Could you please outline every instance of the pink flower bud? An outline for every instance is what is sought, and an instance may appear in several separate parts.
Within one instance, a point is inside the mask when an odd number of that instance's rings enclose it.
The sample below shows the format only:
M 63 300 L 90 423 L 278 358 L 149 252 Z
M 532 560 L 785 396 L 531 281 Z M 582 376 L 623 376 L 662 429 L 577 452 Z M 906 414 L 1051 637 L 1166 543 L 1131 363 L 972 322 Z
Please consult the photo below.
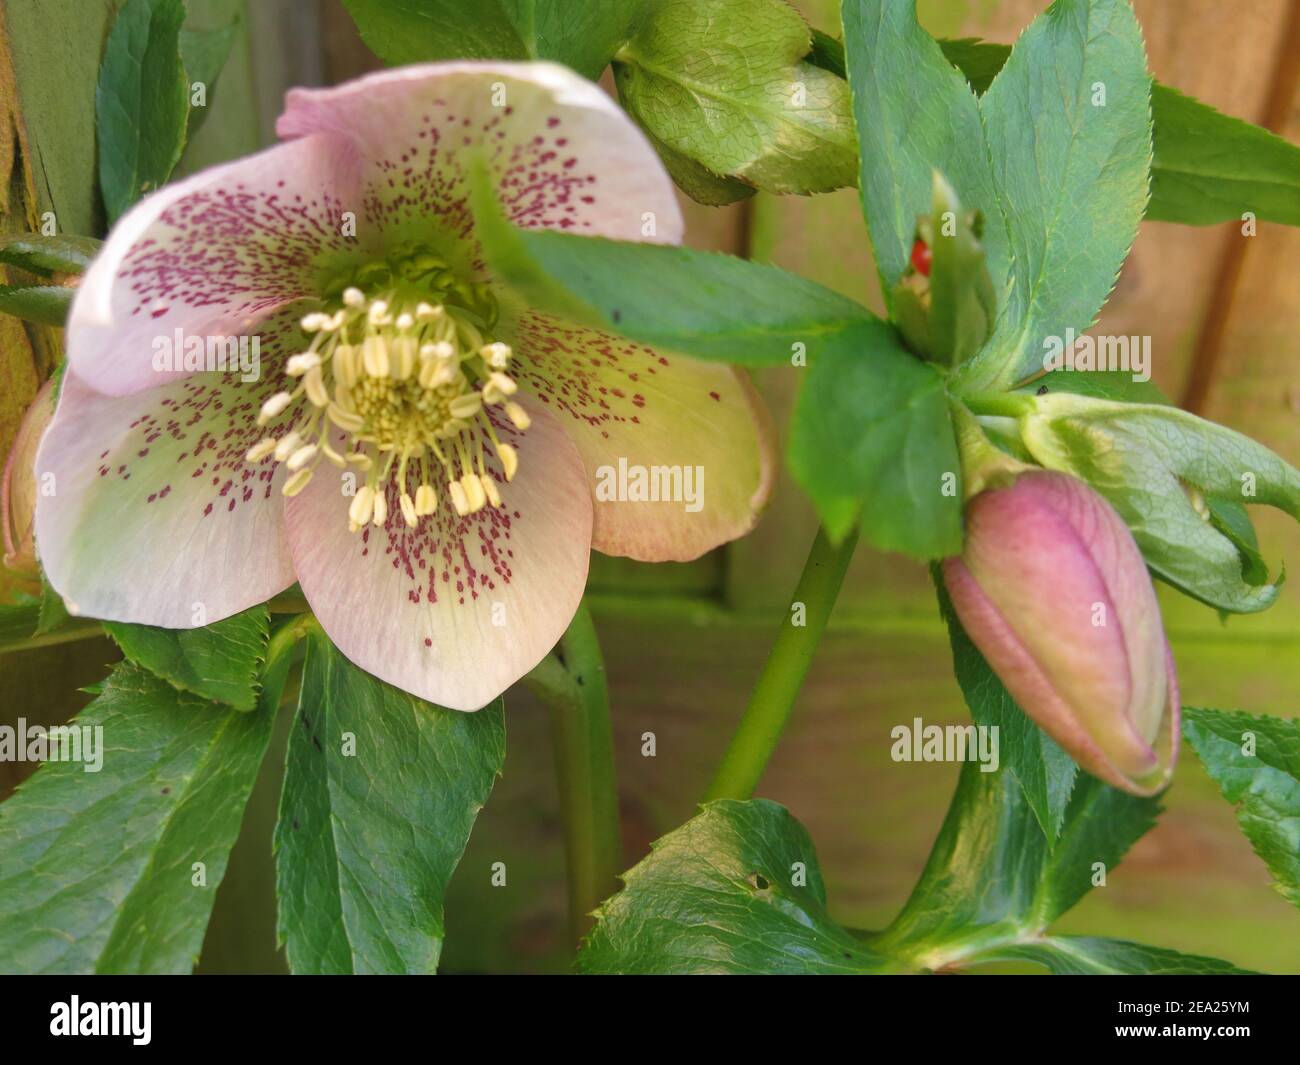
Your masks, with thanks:
M 1113 508 L 1082 481 L 1063 474 L 1033 470 L 1006 487 L 981 492 L 967 505 L 965 552 L 943 563 L 945 582 L 955 610 L 966 631 L 1019 705 L 1085 769 L 1113 786 L 1138 795 L 1154 794 L 1168 784 L 1176 758 L 1180 708 L 1176 678 L 1151 579 L 1131 533 Z
M 37 448 L 55 408 L 52 382 L 48 381 L 41 388 L 24 416 L 9 452 L 0 481 L 0 515 L 2 522 L 5 566 L 21 576 L 35 579 L 40 575 L 36 559 L 33 526 L 37 491 L 37 484 L 34 466 Z

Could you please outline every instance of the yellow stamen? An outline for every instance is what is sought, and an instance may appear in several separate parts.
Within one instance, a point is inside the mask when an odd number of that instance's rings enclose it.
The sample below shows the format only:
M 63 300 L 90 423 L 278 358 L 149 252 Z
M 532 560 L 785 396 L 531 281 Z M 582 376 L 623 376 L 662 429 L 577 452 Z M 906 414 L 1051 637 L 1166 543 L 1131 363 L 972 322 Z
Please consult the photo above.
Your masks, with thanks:
M 485 464 L 484 437 L 491 442 L 507 482 L 519 468 L 516 449 L 500 441 L 488 410 L 495 405 L 519 432 L 529 428 L 529 414 L 512 398 L 519 387 L 507 371 L 513 354 L 509 346 L 482 332 L 497 320 L 497 310 L 485 287 L 459 281 L 433 257 L 429 283 L 439 299 L 407 302 L 399 295 L 369 300 L 357 287 L 343 290 L 340 307 L 305 314 L 299 324 L 310 339 L 306 348 L 285 361 L 285 372 L 295 387 L 267 398 L 257 417 L 262 425 L 293 411 L 280 431 L 257 442 L 245 454 L 250 463 L 272 456 L 286 465 L 291 475 L 283 489 L 286 495 L 301 491 L 323 458 L 339 469 L 357 469 L 368 477 L 347 508 L 348 526 L 355 532 L 367 524 L 386 526 L 391 489 L 406 527 L 416 528 L 420 518 L 436 513 L 440 498 L 430 479 L 440 463 L 451 508 L 461 517 L 504 504 L 498 478 Z

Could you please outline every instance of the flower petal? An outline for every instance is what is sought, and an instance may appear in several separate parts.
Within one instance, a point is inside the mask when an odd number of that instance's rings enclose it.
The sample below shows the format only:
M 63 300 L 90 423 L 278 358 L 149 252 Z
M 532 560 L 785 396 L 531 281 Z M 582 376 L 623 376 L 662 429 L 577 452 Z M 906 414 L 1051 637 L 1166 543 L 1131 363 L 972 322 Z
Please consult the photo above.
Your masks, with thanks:
M 66 330 L 69 365 L 90 387 L 109 395 L 127 395 L 148 389 L 185 372 L 155 367 L 157 344 L 173 339 L 176 329 L 197 337 L 244 335 L 278 306 L 318 292 L 322 259 L 345 260 L 359 255 L 358 241 L 342 235 L 343 212 L 356 200 L 358 161 L 352 144 L 343 138 L 321 135 L 270 149 L 168 186 L 138 203 L 119 222 L 77 289 Z
M 268 460 L 254 468 L 243 460 L 247 450 L 262 434 L 255 421 L 262 399 L 276 387 L 274 379 L 244 384 L 238 378 L 211 373 L 196 374 L 138 396 L 112 397 L 97 393 L 70 369 L 64 377 L 55 416 L 38 453 L 37 549 L 49 581 L 76 613 L 103 619 L 185 628 L 211 623 L 266 600 L 294 582 L 282 531 L 281 475 Z
M 580 451 L 595 499 L 593 547 L 604 553 L 648 561 L 687 561 L 750 531 L 770 494 L 776 469 L 774 434 L 769 416 L 745 372 L 724 365 L 663 354 L 647 346 L 527 311 L 520 318 L 504 320 L 501 329 L 517 352 L 513 373 L 560 420 Z
M 323 628 L 344 655 L 375 676 L 439 705 L 469 711 L 485 705 L 540 661 L 561 637 L 581 601 L 588 569 L 592 514 L 590 495 L 576 451 L 557 423 L 532 403 L 533 423 L 525 435 L 497 427 L 519 452 L 519 470 L 508 485 L 494 465 L 504 505 L 457 519 L 441 484 L 439 508 L 412 530 L 403 523 L 396 485 L 389 483 L 387 522 L 382 529 L 369 524 L 358 533 L 348 532 L 348 504 L 340 482 L 323 469 L 301 494 L 286 501 L 288 538 L 299 582 Z
M 465 178 L 468 158 L 479 155 L 487 162 L 508 216 L 517 224 L 619 239 L 679 243 L 684 227 L 671 182 L 653 148 L 628 116 L 596 85 L 557 64 L 463 61 L 413 66 L 376 73 L 335 88 L 291 90 L 276 130 L 285 139 L 327 130 L 351 137 L 367 161 L 364 201 L 371 222 L 387 228 L 396 220 L 438 219 L 444 227 L 467 237 L 471 227 Z

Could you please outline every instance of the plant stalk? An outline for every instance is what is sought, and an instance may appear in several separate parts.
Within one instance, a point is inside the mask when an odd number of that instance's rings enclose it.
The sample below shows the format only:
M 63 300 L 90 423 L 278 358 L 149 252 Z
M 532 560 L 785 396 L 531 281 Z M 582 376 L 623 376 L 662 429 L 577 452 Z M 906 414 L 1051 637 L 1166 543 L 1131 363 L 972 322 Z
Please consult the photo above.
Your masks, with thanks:
M 841 587 L 859 535 L 855 528 L 838 546 L 832 544 L 824 529 L 819 528 L 797 585 L 792 604 L 753 691 L 746 710 L 705 796 L 705 802 L 725 798 L 748 799 L 753 793 L 786 726 Z M 803 611 L 794 609 L 802 603 Z
M 590 930 L 592 911 L 618 889 L 618 875 L 623 870 L 621 838 L 609 703 L 604 663 L 588 607 L 583 602 L 557 648 L 524 679 L 550 713 L 557 779 L 565 837 L 568 881 L 570 931 L 575 944 Z

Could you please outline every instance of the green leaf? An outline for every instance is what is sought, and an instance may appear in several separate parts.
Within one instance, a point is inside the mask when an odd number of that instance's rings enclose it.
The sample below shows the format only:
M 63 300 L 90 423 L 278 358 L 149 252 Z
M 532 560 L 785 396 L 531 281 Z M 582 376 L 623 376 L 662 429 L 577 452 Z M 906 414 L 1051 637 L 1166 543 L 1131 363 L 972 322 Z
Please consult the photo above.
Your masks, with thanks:
M 917 24 L 914 0 L 845 0 L 842 7 L 848 74 L 860 148 L 859 189 L 883 286 L 888 297 L 908 266 L 918 216 L 930 214 L 933 171 L 938 170 L 949 181 L 965 207 L 982 213 L 988 267 L 996 293 L 1004 292 L 1010 273 L 1007 234 L 992 175 L 978 101 L 963 77 L 945 59 L 937 43 Z
M 187 973 L 197 958 L 215 896 L 267 745 L 288 661 L 286 656 L 265 679 L 262 706 L 253 714 L 238 713 L 182 692 L 132 663 L 118 664 L 98 697 L 70 725 L 100 729 L 102 766 L 98 772 L 85 772 L 93 762 L 49 761 L 0 808 L 0 953 L 8 970 L 23 973 L 147 972 Z
M 1241 434 L 1167 405 L 1118 402 L 1057 392 L 1035 398 L 1036 411 L 1020 419 L 1022 441 L 1038 463 L 1083 478 L 1113 505 L 1131 529 L 1149 567 L 1160 577 L 1194 597 L 1221 610 L 1242 613 L 1264 610 L 1277 598 L 1279 584 L 1250 583 L 1259 575 L 1248 557 L 1243 565 L 1241 530 L 1227 535 L 1210 513 L 1199 510 L 1183 487 L 1231 504 L 1263 504 L 1276 507 L 1300 521 L 1300 472 L 1262 445 Z M 1239 527 L 1236 517 L 1228 513 L 1227 519 Z
M 343 0 L 367 45 L 386 63 L 394 66 L 440 59 L 465 58 L 490 59 L 550 59 L 563 62 L 588 78 L 596 78 L 628 35 L 632 23 L 645 0 L 533 0 Z
M 41 578 L 41 593 L 38 620 L 32 635 L 43 635 L 59 628 L 69 620 L 70 616 L 64 601 L 58 592 L 54 590 L 42 571 Z
M 1207 496 L 1204 501 L 1213 527 L 1236 547 L 1242 563 L 1242 578 L 1248 585 L 1259 586 L 1269 582 L 1268 567 L 1259 550 L 1258 538 L 1251 518 L 1245 507 L 1238 502 Z
M 1151 152 L 1150 88 L 1140 28 L 1127 0 L 1058 0 L 1026 29 L 980 103 L 998 196 L 1005 212 L 1015 271 L 1006 313 L 984 353 L 966 368 L 966 380 L 1006 387 L 1041 366 L 1045 337 L 1086 330 L 1104 302 L 1133 243 L 1147 203 Z
M 856 151 L 846 86 L 840 78 L 803 60 L 812 48 L 811 31 L 797 11 L 783 0 L 660 0 L 648 7 L 630 40 L 618 51 L 615 66 L 619 95 L 626 109 L 662 144 L 718 175 L 726 175 L 768 192 L 805 194 L 832 190 L 854 182 Z
M 1150 198 L 1146 214 L 1148 219 L 1198 225 L 1238 220 L 1249 210 L 1262 220 L 1300 226 L 1300 147 L 1257 125 L 1223 114 L 1210 106 L 1159 82 L 1152 82 L 1153 153 Z M 963 71 L 976 93 L 984 93 L 1010 54 L 1010 46 L 970 39 L 940 41 L 946 57 Z
M 506 220 L 485 181 L 477 181 L 472 195 L 476 232 L 495 276 L 510 287 L 532 308 L 681 354 L 748 365 L 791 364 L 791 357 L 843 332 L 847 327 L 874 320 L 867 310 L 845 296 L 777 268 L 725 255 L 672 246 L 622 242 L 514 227 Z
M 1242 219 L 1244 212 L 1252 212 L 1258 219 L 1300 226 L 1300 147 L 1258 126 L 1224 114 L 1169 87 L 1157 84 L 1153 87 L 1154 153 L 1151 202 L 1146 217 L 1156 220 L 1201 225 Z
M 1273 876 L 1277 888 L 1292 904 L 1300 906 L 1300 720 L 1185 707 L 1183 733 L 1226 799 L 1235 806 L 1237 819 L 1246 836 Z
M 723 206 L 754 196 L 758 190 L 753 186 L 731 177 L 716 174 L 692 158 L 674 150 L 655 136 L 653 132 L 642 126 L 642 130 L 654 148 L 676 185 L 696 202 L 709 206 Z
M 218 77 L 228 57 L 239 28 L 239 21 L 237 17 L 229 25 L 213 29 L 182 28 L 179 35 L 179 49 L 187 85 L 187 92 L 192 94 L 194 85 L 200 82 L 205 88 L 206 102 L 204 106 L 191 106 L 188 113 L 186 141 L 192 138 L 208 115 Z
M 11 602 L 0 603 L 0 650 L 6 650 L 14 646 L 23 644 L 35 634 L 40 619 L 41 599 L 21 591 L 14 595 Z
M 983 41 L 976 38 L 940 39 L 938 43 L 945 57 L 961 71 L 977 94 L 982 95 L 992 83 L 1012 52 L 1010 45 Z
M 244 710 L 252 710 L 257 703 L 256 683 L 258 671 L 266 648 L 270 616 L 264 604 L 201 628 L 178 630 L 118 622 L 104 622 L 104 627 L 129 660 L 161 677 L 179 689 Z
M 1172 406 L 1171 401 L 1150 381 L 1134 380 L 1132 374 L 1126 371 L 1094 371 L 1082 373 L 1058 369 L 1037 378 L 1019 392 L 1029 395 L 1040 393 L 1061 392 L 1120 402 Z M 1248 585 L 1257 586 L 1269 583 L 1268 566 L 1259 552 L 1258 539 L 1249 513 L 1239 501 L 1204 494 L 1206 512 L 1213 527 L 1236 547 L 1242 566 L 1242 578 Z
M 0 263 L 21 268 L 30 272 L 48 275 L 56 273 L 77 274 L 84 272 L 103 243 L 91 237 L 60 235 L 47 236 L 37 233 L 23 233 L 0 238 Z
M 1061 392 L 1121 402 L 1173 405 L 1153 382 L 1134 380 L 1131 372 L 1119 370 L 1098 370 L 1081 372 L 1062 369 L 1051 371 L 1035 378 L 1023 388 L 1016 390 L 1020 394 L 1031 395 Z
M 294 973 L 431 973 L 436 970 L 444 933 L 442 901 L 446 885 L 462 854 L 475 819 L 501 767 L 506 749 L 502 700 L 474 714 L 439 708 L 371 677 L 347 661 L 318 629 L 310 633 L 299 704 L 289 744 L 286 777 L 275 838 L 279 908 L 278 930 Z M 489 870 L 481 871 L 486 891 Z
M 1077 902 L 1092 886 L 1096 863 L 1101 862 L 1109 876 L 1133 842 L 1152 826 L 1159 809 L 1156 799 L 1140 799 L 1114 789 L 1081 772 L 1067 806 L 1057 842 L 1051 849 L 1014 776 L 1008 772 L 984 773 L 976 762 L 965 762 L 962 769 L 957 791 L 925 869 L 903 910 L 887 930 L 868 940 L 871 949 L 929 968 L 969 961 L 983 951 L 1037 940 L 1048 925 Z
M 809 364 L 791 424 L 788 456 L 792 473 L 813 500 L 832 539 L 839 540 L 859 518 L 862 532 L 876 548 L 928 560 L 961 552 L 962 538 L 960 463 L 942 375 L 931 365 L 912 357 L 890 326 L 875 320 L 860 322 L 808 345 Z
M 972 959 L 973 963 L 1022 960 L 1044 965 L 1053 975 L 1259 975 L 1221 960 L 1115 939 L 1074 936 L 1046 937 L 1035 943 L 995 949 Z
M 166 183 L 184 148 L 189 107 L 189 89 L 179 49 L 179 34 L 186 14 L 182 0 L 125 0 L 111 31 L 101 64 L 96 97 L 96 125 L 98 142 L 100 189 L 111 225 L 140 197 Z
M 941 614 L 948 626 L 956 677 L 973 719 L 978 726 L 998 729 L 1000 759 L 1019 784 L 1025 801 L 1046 837 L 1050 848 L 1057 840 L 1077 774 L 1076 764 L 1041 728 L 1021 710 L 969 637 L 957 617 L 936 566 L 933 571 Z
M 40 324 L 61 327 L 65 324 L 75 290 L 61 285 L 40 285 L 22 286 L 0 285 L 0 314 L 7 314 Z
M 758 974 L 846 974 L 880 972 L 890 968 L 888 961 L 867 951 L 855 937 L 834 923 L 827 914 L 825 887 L 811 839 L 785 808 L 766 800 L 722 800 L 705 805 L 701 813 L 654 844 L 650 855 L 625 875 L 625 888 L 597 909 L 597 922 L 579 954 L 578 968 L 585 973 Z

